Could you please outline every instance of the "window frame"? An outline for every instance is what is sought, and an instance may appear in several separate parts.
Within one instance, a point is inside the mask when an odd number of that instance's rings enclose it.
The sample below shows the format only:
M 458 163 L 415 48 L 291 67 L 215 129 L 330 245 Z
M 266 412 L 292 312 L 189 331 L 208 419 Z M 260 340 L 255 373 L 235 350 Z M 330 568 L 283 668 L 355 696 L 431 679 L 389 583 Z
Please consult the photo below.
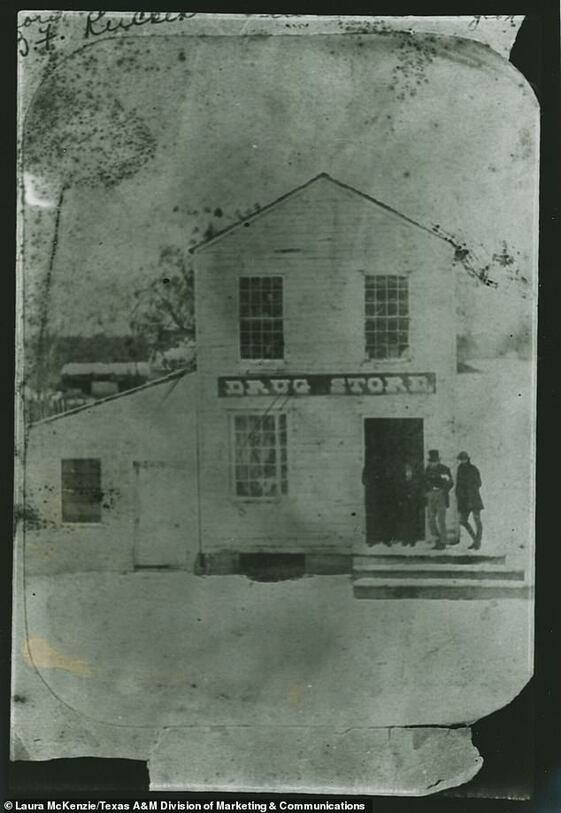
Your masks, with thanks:
M 286 412 L 274 410 L 266 413 L 255 409 L 231 411 L 228 416 L 229 430 L 230 467 L 230 498 L 236 502 L 249 502 L 259 504 L 281 502 L 289 496 L 289 482 L 290 476 L 288 446 L 288 416 Z M 254 418 L 275 417 L 275 442 L 276 460 L 274 465 L 276 469 L 275 482 L 277 486 L 277 493 L 272 495 L 242 495 L 237 492 L 238 481 L 237 474 L 237 440 L 236 419 L 241 417 Z M 284 448 L 281 442 L 281 435 L 284 428 L 285 441 Z M 284 464 L 285 469 L 284 490 L 282 468 Z M 284 427 L 280 426 L 281 419 L 284 419 Z M 283 448 L 285 453 L 283 458 L 282 452 Z M 248 483 L 252 481 L 248 479 Z
M 238 358 L 241 363 L 246 364 L 273 365 L 278 366 L 286 363 L 285 322 L 285 278 L 283 274 L 251 274 L 243 273 L 238 276 L 237 289 L 237 298 L 238 309 L 237 313 L 238 333 Z M 242 279 L 275 279 L 280 280 L 281 298 L 281 315 L 274 317 L 252 316 L 242 316 L 242 298 L 241 293 Z M 276 321 L 281 323 L 282 355 L 277 357 L 251 356 L 244 356 L 242 342 L 242 320 L 268 320 L 272 323 Z
M 397 364 L 411 361 L 412 355 L 411 337 L 410 282 L 410 277 L 407 273 L 379 274 L 364 271 L 363 276 L 363 335 L 365 358 L 367 363 L 382 364 Z M 399 355 L 374 356 L 369 346 L 369 335 L 375 335 L 377 331 L 368 329 L 370 323 L 375 323 L 376 319 L 390 320 L 395 319 L 398 324 L 397 330 L 393 332 L 398 334 L 402 332 L 399 327 L 399 320 L 406 320 L 407 345 L 405 350 Z M 367 314 L 367 307 L 372 301 L 367 299 L 368 282 L 373 279 L 386 279 L 385 291 L 388 292 L 387 281 L 391 279 L 399 281 L 396 290 L 400 291 L 399 282 L 405 283 L 404 287 L 406 291 L 406 313 L 399 314 L 399 293 L 396 297 L 397 310 L 395 314 L 384 313 L 379 316 Z M 386 297 L 385 304 L 386 311 L 390 300 Z M 389 343 L 385 342 L 387 348 Z M 386 326 L 386 336 L 388 331 Z
M 60 483 L 61 487 L 60 498 L 60 510 L 61 524 L 64 526 L 100 526 L 103 522 L 103 508 L 102 504 L 103 496 L 102 483 L 103 479 L 102 472 L 102 462 L 100 457 L 69 457 L 60 459 Z M 75 490 L 65 486 L 65 482 L 64 463 L 75 463 L 76 461 L 83 462 L 83 461 L 96 462 L 98 465 L 98 498 L 93 504 L 98 509 L 96 519 L 69 519 L 65 514 L 65 493 Z

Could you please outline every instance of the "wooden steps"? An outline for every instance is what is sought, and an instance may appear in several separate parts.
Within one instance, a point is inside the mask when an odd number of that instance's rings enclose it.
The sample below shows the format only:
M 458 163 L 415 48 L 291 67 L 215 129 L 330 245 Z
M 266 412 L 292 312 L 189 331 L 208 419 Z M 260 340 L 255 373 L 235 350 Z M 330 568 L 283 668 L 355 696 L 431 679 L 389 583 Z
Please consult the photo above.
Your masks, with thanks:
M 368 555 L 353 555 L 353 571 L 358 564 L 372 565 L 377 564 L 391 565 L 392 564 L 415 565 L 424 563 L 433 564 L 470 565 L 474 564 L 505 565 L 506 556 L 499 556 L 482 554 L 456 553 L 444 553 L 428 551 L 424 553 L 413 553 L 406 551 L 402 553 L 379 553 Z
M 530 590 L 523 570 L 507 568 L 505 557 L 480 554 L 431 553 L 408 553 L 360 555 L 353 557 L 352 578 L 354 596 L 359 599 L 466 599 L 525 598 L 529 596 Z

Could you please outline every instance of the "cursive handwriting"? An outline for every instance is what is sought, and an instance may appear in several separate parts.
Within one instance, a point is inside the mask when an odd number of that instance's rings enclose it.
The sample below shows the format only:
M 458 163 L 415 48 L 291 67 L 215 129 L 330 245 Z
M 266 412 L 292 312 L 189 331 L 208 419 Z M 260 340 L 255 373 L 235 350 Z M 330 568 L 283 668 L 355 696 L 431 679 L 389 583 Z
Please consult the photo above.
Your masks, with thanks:
M 27 28 L 36 23 L 43 25 L 56 22 L 61 17 L 61 12 L 56 12 L 52 14 L 43 14 L 25 15 L 22 20 L 18 24 L 18 29 Z
M 85 39 L 103 34 L 120 30 L 127 31 L 136 26 L 141 26 L 147 24 L 156 24 L 176 22 L 192 18 L 196 16 L 197 12 L 146 12 L 140 11 L 134 12 L 130 18 L 107 18 L 107 12 L 103 11 L 88 12 L 83 36 Z
M 61 16 L 61 12 L 56 12 L 52 14 L 39 14 L 25 15 L 18 23 L 18 52 L 21 57 L 27 57 L 32 50 L 36 51 L 51 52 L 54 50 L 54 42 L 58 37 L 56 24 Z M 63 35 L 59 38 L 64 39 Z M 29 32 L 25 29 L 30 29 Z
M 481 20 L 501 20 L 508 21 L 511 27 L 516 26 L 515 15 L 475 15 L 470 22 L 468 26 L 469 29 L 473 30 L 479 26 Z

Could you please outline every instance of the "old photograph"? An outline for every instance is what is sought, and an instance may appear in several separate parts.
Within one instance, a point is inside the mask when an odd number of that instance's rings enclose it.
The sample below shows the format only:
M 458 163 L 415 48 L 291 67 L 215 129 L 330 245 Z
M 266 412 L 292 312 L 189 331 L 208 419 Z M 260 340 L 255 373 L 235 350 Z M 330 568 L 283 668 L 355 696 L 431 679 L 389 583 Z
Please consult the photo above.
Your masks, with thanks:
M 152 790 L 277 792 L 424 796 L 461 786 L 477 777 L 485 761 L 472 736 L 473 726 L 517 700 L 533 673 L 534 472 L 538 228 L 539 106 L 534 87 L 509 58 L 524 17 L 339 17 L 54 10 L 19 14 L 16 512 L 11 743 L 13 761 L 106 757 L 145 761 Z

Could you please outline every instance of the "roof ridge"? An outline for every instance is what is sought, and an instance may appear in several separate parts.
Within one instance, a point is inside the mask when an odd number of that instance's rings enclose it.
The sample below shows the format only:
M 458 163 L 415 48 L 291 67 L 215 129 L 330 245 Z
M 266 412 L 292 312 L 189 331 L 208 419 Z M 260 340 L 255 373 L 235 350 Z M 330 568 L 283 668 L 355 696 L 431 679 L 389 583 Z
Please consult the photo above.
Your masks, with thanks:
M 243 224 L 253 220 L 282 202 L 299 193 L 316 182 L 320 179 L 325 179 L 345 190 L 349 191 L 378 206 L 408 223 L 435 237 L 456 247 L 454 241 L 443 234 L 420 223 L 387 204 L 360 190 L 342 181 L 323 171 L 302 184 L 292 189 L 275 199 L 258 210 L 240 219 L 208 238 L 191 247 L 188 252 L 193 254 L 220 239 L 229 233 L 237 229 Z
M 211 237 L 203 240 L 189 249 L 189 253 L 194 253 L 232 231 L 238 228 L 244 223 L 254 219 L 283 201 L 298 193 L 312 184 L 321 178 L 327 178 L 334 181 L 327 173 L 323 172 L 316 175 L 273 200 L 259 209 L 259 210 L 241 218 L 218 232 Z

